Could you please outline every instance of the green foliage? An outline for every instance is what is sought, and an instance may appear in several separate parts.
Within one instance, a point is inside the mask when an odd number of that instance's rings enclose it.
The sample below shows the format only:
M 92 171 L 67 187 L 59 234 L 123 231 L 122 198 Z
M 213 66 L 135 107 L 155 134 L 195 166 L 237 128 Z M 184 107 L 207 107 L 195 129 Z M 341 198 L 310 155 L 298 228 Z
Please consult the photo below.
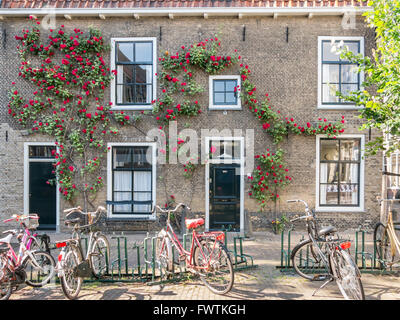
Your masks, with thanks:
M 399 112 L 400 100 L 400 1 L 396 0 L 374 0 L 367 4 L 373 8 L 364 14 L 367 22 L 370 28 L 374 29 L 376 36 L 376 48 L 373 52 L 372 57 L 363 57 L 360 55 L 355 55 L 344 48 L 341 53 L 342 57 L 359 64 L 359 71 L 363 71 L 365 75 L 365 80 L 362 86 L 368 90 L 354 91 L 351 95 L 343 98 L 354 103 L 358 106 L 363 106 L 360 117 L 366 121 L 360 129 L 374 128 L 386 134 L 393 135 L 388 146 L 382 137 L 378 137 L 367 145 L 368 147 L 367 154 L 375 154 L 381 150 L 386 150 L 388 155 L 400 148 L 400 112 Z

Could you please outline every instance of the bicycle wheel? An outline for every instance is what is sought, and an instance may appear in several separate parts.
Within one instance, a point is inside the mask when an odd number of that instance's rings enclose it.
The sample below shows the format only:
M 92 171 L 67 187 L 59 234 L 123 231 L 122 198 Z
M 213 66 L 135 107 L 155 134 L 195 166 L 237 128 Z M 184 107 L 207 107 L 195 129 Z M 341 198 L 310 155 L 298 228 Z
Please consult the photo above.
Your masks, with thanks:
M 316 248 L 314 243 L 309 239 L 301 242 L 294 248 L 291 254 L 291 259 L 292 265 L 297 273 L 304 278 L 313 281 L 321 281 L 325 280 L 331 276 L 319 253 L 319 250 Z M 328 256 L 326 253 L 326 246 L 321 243 L 320 249 L 326 258 Z
M 395 257 L 392 254 L 392 250 L 391 243 L 387 228 L 380 222 L 375 225 L 374 231 L 374 245 L 376 256 L 379 261 L 381 268 L 386 268 L 386 263 L 392 263 Z
M 109 243 L 107 239 L 104 235 L 98 235 L 93 245 L 92 250 L 90 254 L 90 261 L 91 267 L 93 274 L 96 278 L 100 278 L 104 276 L 108 271 L 110 251 Z
M 173 266 L 172 245 L 170 239 L 166 236 L 161 234 L 157 238 L 156 242 L 155 255 L 155 266 L 153 267 L 158 267 L 160 271 L 160 278 L 168 278 L 173 271 Z
M 211 291 L 217 294 L 226 294 L 232 289 L 234 281 L 234 272 L 232 263 L 229 255 L 224 245 L 215 239 L 207 238 L 200 241 L 201 247 L 196 246 L 194 250 L 193 257 L 194 263 L 200 273 L 200 279 Z
M 76 268 L 82 260 L 80 254 L 76 248 L 70 247 L 65 254 L 63 263 L 62 264 L 63 272 L 63 276 L 60 277 L 61 286 L 64 294 L 67 298 L 73 300 L 77 298 L 79 294 L 82 284 L 83 278 L 75 276 Z
M 354 262 L 351 257 L 347 251 L 338 249 L 330 256 L 332 267 L 336 282 L 343 296 L 347 300 L 364 300 L 365 298 L 364 291 L 360 277 L 360 273 L 357 266 Z
M 25 271 L 27 276 L 25 283 L 33 287 L 41 287 L 46 284 L 50 282 L 53 277 L 55 273 L 55 268 L 56 264 L 54 259 L 51 255 L 46 252 L 42 251 L 32 251 L 33 260 L 29 257 L 24 264 Z
M 12 291 L 12 274 L 8 268 L 7 264 L 8 266 L 7 257 L 3 255 L 1 258 L 0 267 L 0 300 L 8 300 L 11 295 Z

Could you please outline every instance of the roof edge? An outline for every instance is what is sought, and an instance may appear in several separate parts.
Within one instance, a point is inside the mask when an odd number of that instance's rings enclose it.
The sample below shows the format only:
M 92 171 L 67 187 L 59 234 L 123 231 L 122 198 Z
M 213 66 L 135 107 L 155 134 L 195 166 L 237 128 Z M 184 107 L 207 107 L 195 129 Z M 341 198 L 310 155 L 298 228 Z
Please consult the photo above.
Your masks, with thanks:
M 239 7 L 231 8 L 226 7 L 210 8 L 161 8 L 160 9 L 148 8 L 139 9 L 135 8 L 130 9 L 122 8 L 70 8 L 66 9 L 62 8 L 38 8 L 34 9 L 30 8 L 6 9 L 0 9 L 0 17 L 26 17 L 30 15 L 41 16 L 52 14 L 58 15 L 82 17 L 95 16 L 110 17 L 133 16 L 137 18 L 141 16 L 145 17 L 156 16 L 185 16 L 237 16 L 240 18 L 244 16 L 288 16 L 299 15 L 314 16 L 354 14 L 359 15 L 371 10 L 371 7 L 345 7 L 323 8 L 308 7 L 298 8 L 258 8 Z

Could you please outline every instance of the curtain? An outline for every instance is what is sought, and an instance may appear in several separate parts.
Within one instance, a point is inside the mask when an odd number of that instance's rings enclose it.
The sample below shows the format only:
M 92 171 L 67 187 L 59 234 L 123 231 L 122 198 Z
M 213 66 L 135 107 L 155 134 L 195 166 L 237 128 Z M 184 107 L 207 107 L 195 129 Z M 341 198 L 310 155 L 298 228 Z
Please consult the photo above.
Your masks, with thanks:
M 117 101 L 118 104 L 122 104 L 123 102 L 123 90 L 124 86 L 123 85 L 116 85 Z M 123 82 L 123 76 L 124 74 L 123 65 L 118 65 L 117 68 L 117 84 L 121 83 L 122 84 Z
M 147 201 L 151 200 L 152 194 L 152 173 L 149 171 L 134 171 L 134 201 Z M 134 205 L 133 212 L 151 212 L 151 205 Z
M 327 182 L 328 172 L 327 173 L 328 165 L 329 164 L 324 163 L 320 164 L 320 182 Z M 327 195 L 327 185 L 320 185 L 320 204 L 325 204 L 327 203 L 326 199 Z
M 114 201 L 123 201 L 132 200 L 131 194 L 132 186 L 132 177 L 130 171 L 114 171 Z M 114 211 L 119 212 L 131 212 L 131 205 L 114 205 Z

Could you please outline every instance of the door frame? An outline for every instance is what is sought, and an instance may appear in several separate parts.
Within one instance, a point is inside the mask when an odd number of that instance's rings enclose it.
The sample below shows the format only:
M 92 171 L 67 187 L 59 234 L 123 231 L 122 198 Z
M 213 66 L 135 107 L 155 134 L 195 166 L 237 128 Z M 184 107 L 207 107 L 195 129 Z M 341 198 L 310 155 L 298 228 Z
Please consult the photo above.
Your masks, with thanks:
M 29 146 L 56 146 L 56 147 L 58 151 L 58 146 L 53 142 L 25 142 L 24 145 L 24 214 L 29 214 L 29 173 L 30 175 L 29 168 L 30 161 L 29 154 Z M 56 187 L 56 231 L 57 233 L 60 232 L 60 199 L 59 184 L 57 180 Z M 55 160 L 45 159 L 32 159 L 32 162 L 55 162 Z
M 244 153 L 244 137 L 205 137 L 205 177 L 205 227 L 206 231 L 209 231 L 210 217 L 209 199 L 210 200 L 209 194 L 210 188 L 209 184 L 210 172 L 210 164 L 240 164 L 240 235 L 244 235 L 244 160 L 245 162 Z M 209 149 L 208 147 L 211 140 L 219 140 L 240 141 L 240 159 L 236 160 L 213 159 L 209 159 Z

